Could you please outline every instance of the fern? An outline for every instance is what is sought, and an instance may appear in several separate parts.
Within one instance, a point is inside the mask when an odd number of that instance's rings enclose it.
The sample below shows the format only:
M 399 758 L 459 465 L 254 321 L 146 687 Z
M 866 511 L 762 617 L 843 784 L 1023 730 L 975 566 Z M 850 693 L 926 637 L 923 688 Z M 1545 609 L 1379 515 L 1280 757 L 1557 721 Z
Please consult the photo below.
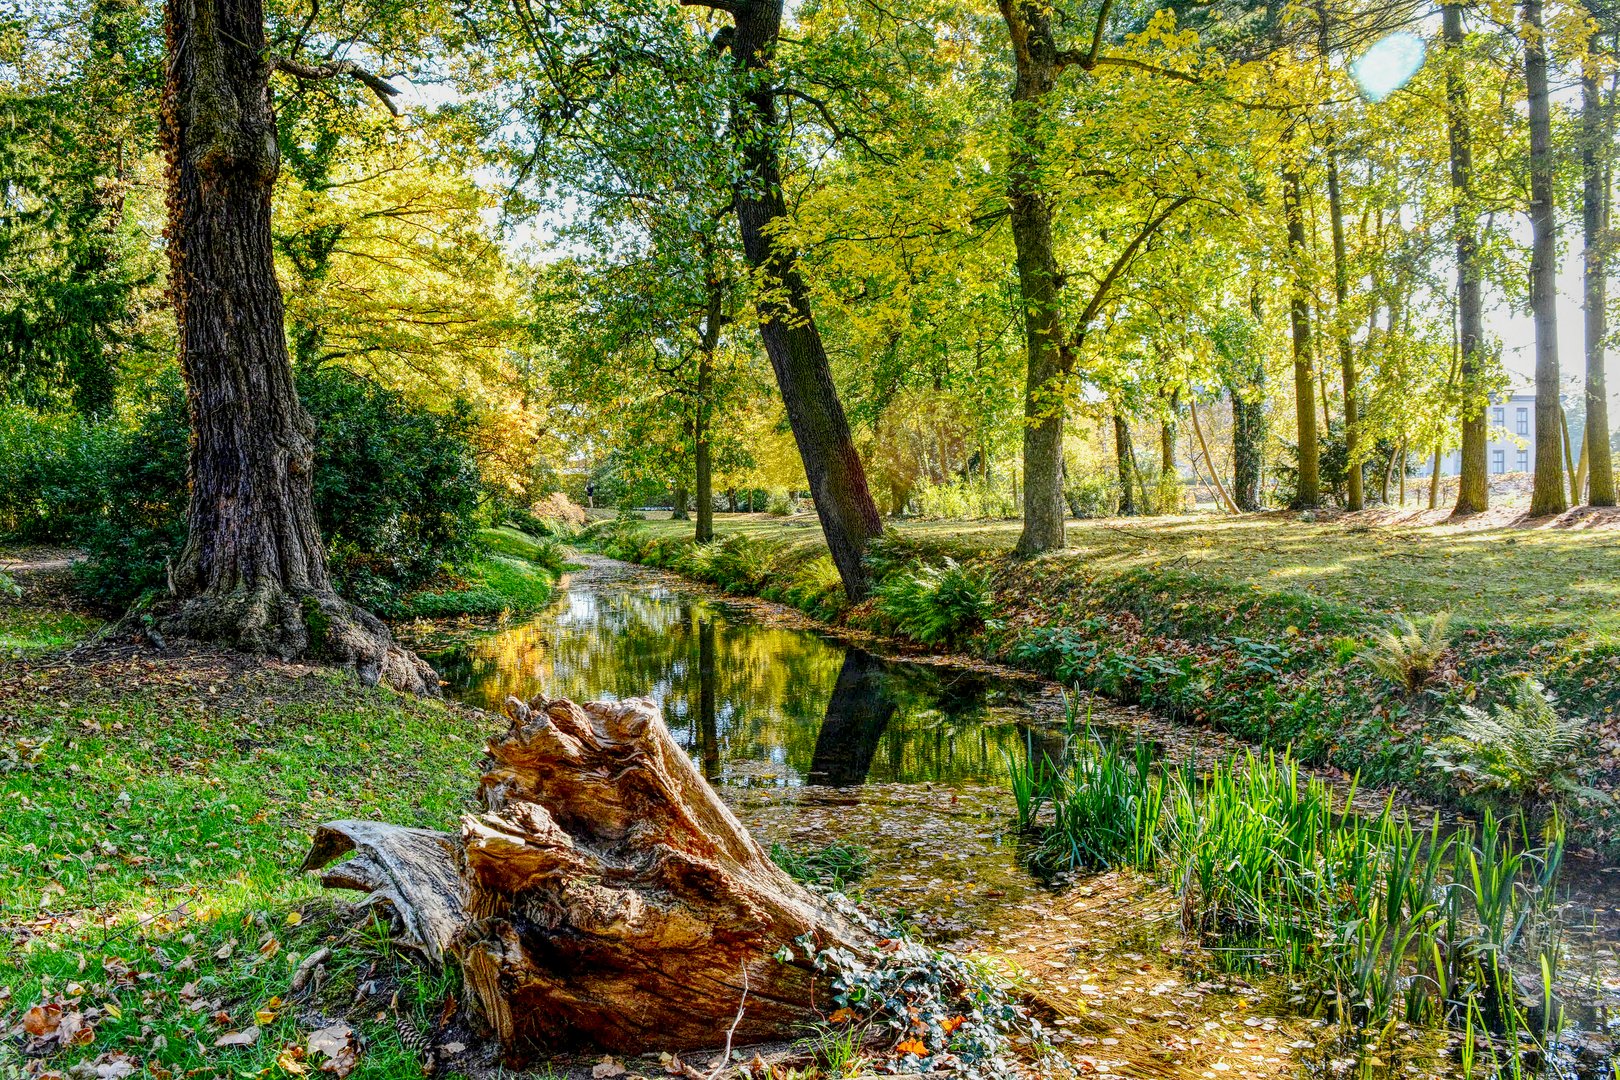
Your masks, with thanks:
M 925 644 L 953 642 L 984 625 L 992 609 L 990 585 L 985 576 L 946 558 L 941 566 L 894 574 L 879 585 L 874 594 L 878 610 L 892 621 L 899 631 Z
M 1449 613 L 1442 612 L 1429 619 L 1425 627 L 1406 615 L 1397 616 L 1393 627 L 1375 631 L 1372 644 L 1361 653 L 1361 660 L 1378 675 L 1401 687 L 1409 694 L 1416 694 L 1433 680 L 1449 646 Z
M 1586 718 L 1560 716 L 1555 696 L 1530 675 L 1513 678 L 1507 696 L 1488 711 L 1464 704 L 1450 734 L 1427 752 L 1432 762 L 1467 790 L 1486 795 L 1504 797 L 1516 803 L 1555 805 L 1572 798 L 1586 801 L 1609 798 L 1576 782 L 1581 754 L 1589 739 L 1589 722 Z

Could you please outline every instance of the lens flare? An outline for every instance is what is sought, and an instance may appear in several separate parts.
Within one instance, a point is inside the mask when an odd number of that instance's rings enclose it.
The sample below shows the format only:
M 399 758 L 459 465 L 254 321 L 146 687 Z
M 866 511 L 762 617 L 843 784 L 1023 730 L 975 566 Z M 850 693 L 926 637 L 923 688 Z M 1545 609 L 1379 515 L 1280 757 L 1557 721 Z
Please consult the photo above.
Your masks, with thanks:
M 1364 97 L 1373 102 L 1380 102 L 1405 85 L 1418 72 L 1424 61 L 1427 46 L 1422 38 L 1408 32 L 1397 32 L 1384 37 L 1373 45 L 1350 66 L 1351 74 Z

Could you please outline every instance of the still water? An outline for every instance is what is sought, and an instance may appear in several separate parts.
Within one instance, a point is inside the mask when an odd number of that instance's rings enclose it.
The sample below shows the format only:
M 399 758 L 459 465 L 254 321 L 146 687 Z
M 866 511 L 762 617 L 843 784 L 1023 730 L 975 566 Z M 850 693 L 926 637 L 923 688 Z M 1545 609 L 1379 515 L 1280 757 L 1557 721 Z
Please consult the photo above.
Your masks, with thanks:
M 737 608 L 671 586 L 666 579 L 591 560 L 592 565 L 563 579 L 554 605 L 532 620 L 428 655 L 455 698 L 497 712 L 508 695 L 574 698 L 648 697 L 660 703 L 670 730 L 712 781 L 740 785 L 848 787 L 868 783 L 1000 781 L 1006 775 L 1007 755 L 1022 756 L 1031 736 L 1039 746 L 1046 733 L 1030 726 L 1029 700 L 1040 693 L 1039 687 L 933 665 L 888 661 L 812 631 L 773 625 Z

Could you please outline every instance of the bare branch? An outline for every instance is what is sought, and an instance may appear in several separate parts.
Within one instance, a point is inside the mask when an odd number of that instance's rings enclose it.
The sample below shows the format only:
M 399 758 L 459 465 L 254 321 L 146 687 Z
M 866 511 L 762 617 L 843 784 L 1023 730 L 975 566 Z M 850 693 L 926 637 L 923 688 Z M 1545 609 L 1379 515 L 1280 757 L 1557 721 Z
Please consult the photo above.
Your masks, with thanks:
M 329 61 L 312 64 L 272 55 L 269 60 L 272 70 L 279 70 L 305 81 L 322 81 L 336 78 L 349 77 L 361 83 L 373 92 L 381 103 L 395 116 L 401 115 L 402 110 L 394 99 L 402 92 L 390 83 L 349 60 Z

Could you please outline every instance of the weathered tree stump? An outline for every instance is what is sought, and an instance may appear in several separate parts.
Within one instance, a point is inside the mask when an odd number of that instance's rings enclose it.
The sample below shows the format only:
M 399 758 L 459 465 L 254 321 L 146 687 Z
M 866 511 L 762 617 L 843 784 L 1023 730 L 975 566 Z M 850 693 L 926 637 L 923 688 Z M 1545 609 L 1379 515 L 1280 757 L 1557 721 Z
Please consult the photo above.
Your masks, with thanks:
M 829 1000 L 831 973 L 817 971 L 802 943 L 864 951 L 873 943 L 869 932 L 845 919 L 775 866 L 671 737 L 655 705 L 644 700 L 587 703 L 539 699 L 526 705 L 511 698 L 512 728 L 488 747 L 493 761 L 479 788 L 487 811 L 464 818 L 461 837 L 348 821 L 323 825 L 306 868 L 317 869 L 351 848 L 358 857 L 330 868 L 323 880 L 337 887 L 360 888 L 399 910 L 402 923 L 428 955 L 454 958 L 509 1058 L 524 1060 L 538 1051 L 583 1044 L 626 1052 L 706 1048 L 723 1043 L 733 1026 L 739 1044 L 781 1037 L 812 1020 Z

